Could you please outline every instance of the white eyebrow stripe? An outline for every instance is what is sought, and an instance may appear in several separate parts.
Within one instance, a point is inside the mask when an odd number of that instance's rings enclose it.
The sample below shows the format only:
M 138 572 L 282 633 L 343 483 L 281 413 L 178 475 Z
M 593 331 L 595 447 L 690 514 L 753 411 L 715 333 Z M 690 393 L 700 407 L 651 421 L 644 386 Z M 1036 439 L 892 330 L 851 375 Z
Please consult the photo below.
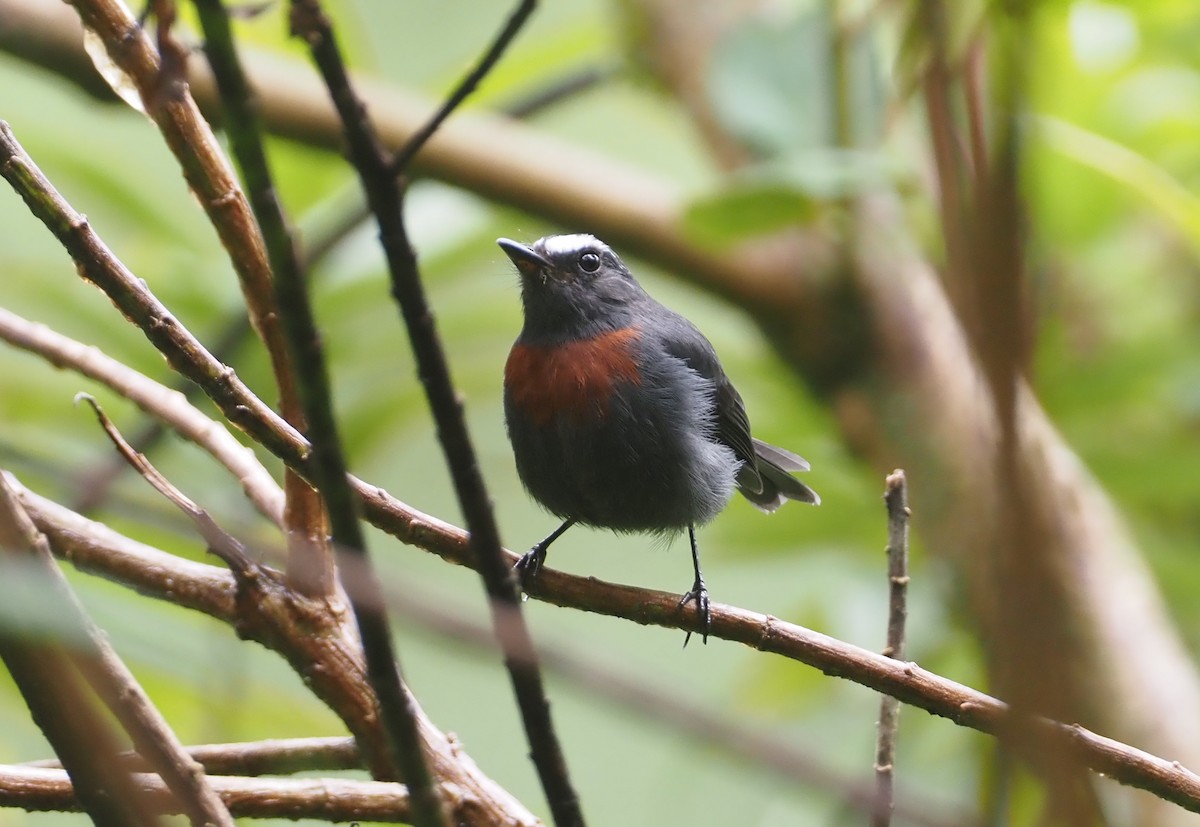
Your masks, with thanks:
M 569 234 L 565 235 L 548 236 L 537 243 L 545 254 L 551 256 L 565 255 L 588 248 L 597 248 L 601 250 L 609 250 L 606 245 L 590 234 Z

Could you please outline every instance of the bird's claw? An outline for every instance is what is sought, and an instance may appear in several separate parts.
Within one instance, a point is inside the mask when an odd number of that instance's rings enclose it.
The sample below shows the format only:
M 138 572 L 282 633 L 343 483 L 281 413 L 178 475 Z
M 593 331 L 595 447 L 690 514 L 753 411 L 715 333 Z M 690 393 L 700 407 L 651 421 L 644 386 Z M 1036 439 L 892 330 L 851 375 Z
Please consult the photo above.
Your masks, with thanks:
M 519 582 L 523 588 L 533 579 L 537 577 L 542 568 L 547 552 L 546 548 L 540 544 L 535 546 L 518 560 L 514 566 Z
M 681 609 L 689 603 L 694 602 L 701 618 L 702 632 L 702 642 L 707 645 L 707 639 L 711 631 L 711 620 L 710 603 L 707 590 L 702 579 L 697 579 L 692 588 L 682 596 L 677 608 Z M 690 642 L 692 631 L 688 631 L 685 638 L 684 647 Z

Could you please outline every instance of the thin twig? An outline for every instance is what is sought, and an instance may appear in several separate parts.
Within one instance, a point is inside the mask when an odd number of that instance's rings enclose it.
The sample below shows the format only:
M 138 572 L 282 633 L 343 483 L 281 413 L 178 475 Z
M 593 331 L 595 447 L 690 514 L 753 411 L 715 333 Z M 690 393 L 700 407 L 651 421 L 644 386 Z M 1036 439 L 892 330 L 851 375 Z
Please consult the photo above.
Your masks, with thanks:
M 402 176 L 406 174 L 409 163 L 442 124 L 476 88 L 483 79 L 492 69 L 510 45 L 536 7 L 538 0 L 519 0 L 518 4 L 488 49 L 473 68 L 460 82 L 435 113 L 404 145 L 391 160 L 390 171 L 395 176 Z
M 261 232 L 275 283 L 302 284 L 305 277 L 304 267 L 271 175 L 262 138 L 263 128 L 254 95 L 246 79 L 234 44 L 230 20 L 222 0 L 194 0 L 205 38 L 205 52 L 214 74 L 223 106 L 224 124 L 234 158 L 245 182 L 247 196 Z M 322 502 L 301 480 L 288 488 L 287 516 L 289 554 L 287 568 L 289 582 L 302 593 L 314 596 L 332 594 L 335 577 L 332 554 L 329 548 Z M 300 396 L 304 393 L 297 385 L 304 380 L 300 375 L 276 377 L 282 393 Z M 274 370 L 309 370 L 310 364 L 293 358 L 273 362 Z M 289 403 L 304 417 L 303 401 L 298 398 Z
M 909 509 L 907 503 L 907 486 L 904 471 L 898 469 L 887 476 L 884 498 L 888 520 L 887 564 L 889 587 L 889 604 L 885 655 L 902 661 L 904 657 L 907 613 Z M 881 700 L 874 771 L 876 783 L 875 802 L 872 817 L 872 827 L 889 827 L 894 809 L 894 772 L 895 750 L 900 710 L 898 700 L 885 694 Z
M 318 0 L 292 0 L 292 30 L 307 41 L 345 128 L 352 163 L 358 172 L 376 220 L 392 283 L 392 294 L 399 303 L 421 378 L 435 421 L 458 500 L 470 532 L 472 548 L 493 615 L 493 622 L 504 649 L 505 661 L 530 746 L 531 755 L 557 827 L 583 827 L 583 815 L 553 723 L 532 641 L 520 613 L 521 596 L 510 564 L 504 557 L 499 531 L 449 369 L 419 275 L 415 252 L 409 242 L 403 216 L 403 194 L 390 175 L 408 161 L 402 156 L 390 163 L 350 81 L 330 24 Z M 409 146 L 413 153 L 465 96 L 505 49 L 534 5 L 530 0 L 523 1 L 482 61 L 451 97 L 447 104 Z
M 284 775 L 302 772 L 350 770 L 363 768 L 362 761 L 353 737 L 345 736 L 272 739 L 262 741 L 199 745 L 184 748 L 190 757 L 201 764 L 208 775 L 236 775 L 241 776 Z M 124 752 L 118 758 L 129 772 L 146 772 L 149 768 L 144 758 L 136 752 Z M 20 766 L 53 769 L 62 768 L 57 758 L 25 762 Z
M 309 819 L 332 822 L 361 822 L 410 823 L 411 814 L 407 788 L 399 783 L 330 778 L 320 779 L 283 779 L 213 776 L 209 780 L 217 794 L 235 818 Z M 0 806 L 19 807 L 28 811 L 79 811 L 69 776 L 61 770 L 0 765 Z M 167 796 L 167 791 L 158 776 L 141 774 L 133 777 L 139 792 L 165 812 L 180 811 Z
M 84 392 L 76 396 L 76 401 L 85 401 L 91 406 L 102 427 L 121 455 L 151 486 L 192 520 L 203 538 L 209 550 L 227 564 L 237 578 L 253 577 L 257 572 L 257 566 L 246 552 L 243 544 L 219 526 L 208 513 L 197 505 L 161 474 L 145 457 L 130 446 L 94 398 Z
M 0 307 L 0 339 L 41 356 L 57 367 L 65 367 L 106 385 L 159 421 L 166 423 L 176 432 L 209 453 L 238 479 L 249 500 L 272 522 L 282 527 L 283 492 L 250 448 L 239 443 L 223 424 L 211 419 L 189 403 L 180 391 L 169 389 L 98 350 L 62 335 L 41 324 L 29 321 Z
M 511 118 L 520 119 L 532 116 L 553 105 L 589 90 L 614 77 L 618 71 L 616 66 L 607 64 L 581 68 L 554 79 L 537 88 L 527 91 L 503 106 L 502 110 Z

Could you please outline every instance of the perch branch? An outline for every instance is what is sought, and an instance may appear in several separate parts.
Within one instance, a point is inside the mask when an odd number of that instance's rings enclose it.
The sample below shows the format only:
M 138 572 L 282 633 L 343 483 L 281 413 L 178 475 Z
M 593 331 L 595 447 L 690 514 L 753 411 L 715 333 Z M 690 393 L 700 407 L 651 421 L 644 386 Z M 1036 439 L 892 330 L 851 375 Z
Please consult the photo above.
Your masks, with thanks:
M 969 728 L 994 735 L 1010 713 L 1003 702 L 931 672 L 775 618 L 722 604 L 714 604 L 712 638 L 733 641 L 802 662 L 835 677 L 847 679 Z M 170 600 L 180 587 L 230 591 L 207 575 L 204 586 L 175 582 L 193 574 L 198 565 L 157 552 L 175 563 L 174 567 L 144 553 L 128 554 L 127 542 L 80 542 L 80 526 L 91 525 L 111 537 L 112 532 L 14 485 L 31 517 L 59 553 L 74 559 L 83 556 L 85 569 L 133 585 L 144 593 Z M 1035 719 L 1047 737 L 1073 751 L 1079 761 L 1097 773 L 1129 786 L 1145 790 L 1190 811 L 1200 813 L 1200 777 L 1185 767 L 1075 725 Z M 553 604 L 683 631 L 694 627 L 694 619 L 678 612 L 676 594 L 614 584 L 546 569 L 532 595 Z M 358 482 L 367 514 L 375 524 L 407 543 L 432 551 L 452 563 L 469 567 L 472 559 L 464 531 L 408 507 L 374 487 Z M 214 596 L 207 600 L 192 597 L 191 604 L 202 611 L 223 606 Z M 226 617 L 209 610 L 213 616 L 232 622 L 232 609 Z M 60 541 L 70 544 L 64 553 Z

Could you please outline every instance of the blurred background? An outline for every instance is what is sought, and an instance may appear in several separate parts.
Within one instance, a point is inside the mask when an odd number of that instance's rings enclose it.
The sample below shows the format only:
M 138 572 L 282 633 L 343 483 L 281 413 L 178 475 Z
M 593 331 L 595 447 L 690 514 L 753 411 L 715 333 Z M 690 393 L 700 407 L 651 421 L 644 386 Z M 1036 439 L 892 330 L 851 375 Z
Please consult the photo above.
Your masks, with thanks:
M 544 4 L 466 108 L 498 112 L 553 93 L 522 118 L 527 127 L 581 151 L 574 167 L 544 172 L 587 181 L 586 158 L 615 162 L 670 194 L 679 208 L 672 228 L 694 248 L 735 259 L 760 236 L 797 244 L 776 260 L 782 315 L 771 316 L 761 295 L 655 256 L 653 234 L 631 243 L 626 259 L 648 291 L 705 330 L 744 397 L 757 436 L 806 456 L 821 508 L 788 507 L 768 519 L 739 499 L 699 535 L 712 599 L 784 618 L 872 650 L 883 648 L 887 602 L 883 474 L 898 464 L 910 469 L 914 535 L 907 657 L 953 680 L 995 692 L 988 635 L 1004 622 L 987 616 L 975 563 L 997 541 L 954 523 L 995 480 L 985 464 L 970 485 L 946 469 L 975 450 L 928 407 L 960 393 L 917 373 L 963 341 L 935 336 L 943 318 L 907 317 L 915 333 L 870 333 L 890 324 L 874 284 L 882 261 L 897 283 L 955 284 L 942 135 L 970 179 L 976 126 L 987 140 L 1009 127 L 1018 148 L 1024 333 L 1012 339 L 1033 393 L 1071 452 L 1068 476 L 1032 469 L 1062 499 L 1122 526 L 1116 565 L 1090 543 L 1071 543 L 1069 582 L 1104 580 L 1112 612 L 1071 614 L 1099 654 L 1085 655 L 1103 710 L 1087 723 L 1188 764 L 1144 717 L 1173 717 L 1181 736 L 1196 728 L 1194 656 L 1200 641 L 1200 486 L 1200 200 L 1200 14 L 1189 0 L 952 3 L 926 19 L 932 3 L 832 0 L 711 3 L 573 0 Z M 95 98 L 62 73 L 29 63 L 8 30 L 0 59 L 0 114 L 51 180 L 115 252 L 196 335 L 211 345 L 243 310 L 232 268 L 151 123 L 125 106 Z M 557 524 L 522 492 L 504 433 L 500 393 L 504 358 L 521 325 L 517 278 L 494 239 L 594 231 L 623 253 L 622 240 L 558 215 L 420 176 L 408 197 L 408 222 L 507 547 L 523 551 Z M 861 823 L 835 790 L 786 778 L 552 670 L 551 697 L 570 766 L 591 824 L 802 825 Z M 822 766 L 861 780 L 870 778 L 879 697 L 863 687 L 720 640 L 681 649 L 682 633 L 527 602 L 535 638 L 607 673 L 784 739 Z M 422 511 L 462 524 L 371 225 L 339 235 L 312 275 L 352 471 Z M 68 570 L 88 608 L 187 744 L 345 732 L 280 659 L 208 619 Z M 174 554 L 203 560 L 203 546 L 182 518 L 128 471 L 109 478 L 113 450 L 89 413 L 71 404 L 77 391 L 93 392 L 127 434 L 145 417 L 111 392 L 9 347 L 0 348 L 0 464 L 36 491 Z M 402 611 L 396 634 L 409 682 L 434 722 L 456 735 L 485 772 L 542 816 L 547 815 L 507 683 L 493 653 L 443 636 Z M 363 76 L 435 99 L 457 81 L 508 15 L 508 5 L 482 0 L 331 2 L 343 48 Z M 7 188 L 0 195 L 0 304 L 171 383 L 165 361 L 74 268 L 61 248 Z M 1039 787 L 999 755 L 994 740 L 909 708 L 901 715 L 896 796 L 948 814 L 973 811 L 1000 825 L 1037 822 Z M 335 150 L 275 137 L 269 149 L 284 203 L 305 244 L 327 238 L 357 206 L 357 177 Z M 577 574 L 683 593 L 692 581 L 686 543 L 576 529 L 556 545 L 549 565 Z M 391 591 L 418 595 L 454 615 L 487 622 L 476 575 L 375 532 L 369 545 Z M 168 436 L 150 456 L 166 475 L 225 524 L 266 550 L 280 542 L 225 473 L 194 446 Z M 19 763 L 51 754 L 7 675 L 0 675 L 0 762 Z M 310 70 L 305 50 L 287 37 L 286 10 L 277 3 L 237 25 L 241 43 Z M 1168 683 L 1181 707 L 1165 709 L 1133 679 L 1104 677 L 1105 664 L 1144 649 L 1171 653 L 1162 673 L 1142 669 L 1146 687 Z M 224 358 L 271 403 L 274 387 L 261 346 L 248 338 Z M 1098 783 L 1112 823 L 1177 823 L 1179 813 L 1148 814 Z M 0 826 L 80 824 L 86 817 L 0 810 Z M 620 203 L 623 182 L 594 177 L 598 197 Z M 857 209 L 874 198 L 887 204 L 881 213 Z

